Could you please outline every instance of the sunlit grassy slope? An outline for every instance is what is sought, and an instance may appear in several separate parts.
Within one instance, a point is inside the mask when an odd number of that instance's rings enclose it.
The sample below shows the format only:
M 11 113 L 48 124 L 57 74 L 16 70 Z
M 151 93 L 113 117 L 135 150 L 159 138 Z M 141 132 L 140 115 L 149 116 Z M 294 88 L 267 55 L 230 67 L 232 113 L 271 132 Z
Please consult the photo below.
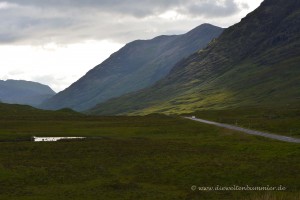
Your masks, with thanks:
M 68 110 L 57 112 L 41 111 L 27 107 L 13 105 L 7 106 L 1 103 L 0 116 L 0 199 L 45 199 L 77 199 L 163 199 L 265 199 L 270 196 L 274 199 L 299 199 L 299 193 L 300 145 L 287 143 L 249 135 L 207 125 L 180 118 L 161 115 L 150 115 L 142 117 L 100 117 L 79 115 Z M 230 186 L 234 185 L 245 186 L 286 186 L 286 191 L 267 192 L 263 191 L 228 191 L 208 192 L 194 191 L 190 189 L 192 185 L 201 186 Z M 94 136 L 94 138 L 80 141 L 65 141 L 49 143 L 36 143 L 28 141 L 18 142 L 12 142 L 17 139 L 26 139 L 33 135 L 40 136 Z
M 156 104 L 143 109 L 131 112 L 134 114 L 146 114 L 154 112 L 161 112 L 169 114 L 177 114 L 189 112 L 193 112 L 197 110 L 218 109 L 223 109 L 243 107 L 247 106 L 258 107 L 263 107 L 277 109 L 282 109 L 286 107 L 300 107 L 300 83 L 299 79 L 300 71 L 299 65 L 300 61 L 300 57 L 298 57 L 269 67 L 258 67 L 254 64 L 246 63 L 226 72 L 216 79 L 197 86 L 196 81 L 190 83 L 190 89 L 182 92 L 175 97 L 160 104 Z M 282 71 L 283 67 L 287 70 Z

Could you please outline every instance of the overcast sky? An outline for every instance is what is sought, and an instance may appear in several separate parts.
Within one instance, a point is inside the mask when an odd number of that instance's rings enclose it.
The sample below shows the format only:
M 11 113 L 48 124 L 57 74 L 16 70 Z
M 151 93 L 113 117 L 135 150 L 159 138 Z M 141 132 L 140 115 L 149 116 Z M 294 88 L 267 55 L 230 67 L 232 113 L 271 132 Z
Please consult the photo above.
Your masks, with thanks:
M 4 1 L 0 0 L 0 79 L 19 79 L 35 81 L 47 84 L 56 91 L 62 90 L 81 77 L 89 70 L 104 60 L 112 53 L 116 51 L 130 41 L 138 39 L 149 39 L 162 34 L 182 34 L 203 23 L 210 23 L 222 27 L 228 27 L 238 22 L 248 13 L 257 8 L 263 0 L 10 0 Z

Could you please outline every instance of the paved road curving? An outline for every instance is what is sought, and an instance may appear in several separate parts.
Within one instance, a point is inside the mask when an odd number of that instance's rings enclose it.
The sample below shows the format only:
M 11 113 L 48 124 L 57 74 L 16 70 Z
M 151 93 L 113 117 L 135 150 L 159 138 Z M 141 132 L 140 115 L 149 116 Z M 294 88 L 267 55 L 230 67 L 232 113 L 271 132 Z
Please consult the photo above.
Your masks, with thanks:
M 186 117 L 184 118 L 200 122 L 217 126 L 233 130 L 239 131 L 252 135 L 256 135 L 273 139 L 287 142 L 294 143 L 300 143 L 300 139 L 284 136 L 273 134 L 263 132 L 239 127 L 237 126 L 226 124 L 210 121 L 196 118 L 190 117 Z

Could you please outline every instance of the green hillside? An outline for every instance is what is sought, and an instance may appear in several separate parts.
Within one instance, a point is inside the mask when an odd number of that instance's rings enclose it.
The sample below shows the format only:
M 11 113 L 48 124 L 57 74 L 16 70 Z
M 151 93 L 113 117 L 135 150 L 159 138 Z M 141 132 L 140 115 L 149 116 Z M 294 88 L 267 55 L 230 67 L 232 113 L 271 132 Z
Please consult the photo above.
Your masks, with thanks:
M 56 111 L 51 111 L 41 110 L 30 106 L 24 105 L 14 104 L 10 104 L 0 103 L 0 119 L 3 120 L 22 120 L 24 119 L 29 120 L 27 119 L 34 120 L 53 120 L 66 119 L 74 117 L 79 118 L 85 116 L 70 109 L 63 109 Z
M 296 0 L 285 1 L 281 0 L 265 0 L 260 7 L 248 15 L 237 24 L 225 30 L 219 38 L 213 41 L 204 49 L 177 63 L 167 77 L 157 83 L 153 87 L 110 100 L 91 109 L 89 113 L 98 114 L 145 114 L 155 112 L 173 114 L 193 112 L 198 110 L 219 109 L 224 109 L 248 106 L 276 108 L 293 107 L 300 107 L 300 70 L 299 66 L 300 60 L 300 2 Z
M 84 76 L 65 90 L 59 93 L 52 98 L 42 104 L 41 107 L 45 109 L 58 109 L 66 107 L 81 111 L 93 107 L 98 103 L 103 102 L 113 97 L 117 97 L 127 93 L 148 87 L 168 74 L 174 65 L 181 59 L 200 49 L 204 48 L 212 39 L 217 37 L 222 33 L 223 29 L 209 24 L 203 24 L 187 33 L 182 35 L 164 36 L 160 36 L 150 40 L 139 40 L 131 42 L 112 55 L 102 63 L 91 70 Z

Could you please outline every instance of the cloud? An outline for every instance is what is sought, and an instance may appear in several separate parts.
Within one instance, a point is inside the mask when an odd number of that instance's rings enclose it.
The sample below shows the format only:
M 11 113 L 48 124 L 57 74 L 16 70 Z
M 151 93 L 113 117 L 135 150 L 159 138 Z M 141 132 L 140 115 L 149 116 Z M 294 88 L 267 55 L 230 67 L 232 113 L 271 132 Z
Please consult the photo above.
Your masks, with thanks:
M 0 2 L 0 10 L 3 10 L 17 7 L 17 4 L 15 4 L 7 2 Z
M 61 10 L 78 8 L 83 9 L 92 9 L 103 12 L 123 14 L 126 15 L 131 15 L 137 17 L 144 17 L 160 13 L 166 10 L 173 10 L 171 9 L 190 7 L 192 12 L 194 10 L 193 7 L 204 7 L 210 9 L 201 9 L 201 13 L 197 13 L 200 15 L 209 15 L 214 14 L 218 15 L 218 13 L 209 13 L 213 10 L 217 10 L 220 8 L 220 4 L 224 4 L 226 9 L 229 7 L 233 7 L 235 9 L 230 9 L 227 11 L 234 11 L 237 6 L 234 0 L 213 0 L 215 1 L 207 0 L 138 0 L 84 0 L 53 0 L 49 1 L 43 0 L 10 0 L 10 4 L 35 7 L 45 9 L 59 9 Z M 8 4 L 7 2 L 3 2 L 1 3 Z M 226 14 L 232 14 L 231 12 Z
M 8 75 L 11 76 L 15 76 L 20 75 L 24 73 L 23 71 L 19 69 L 17 69 L 9 71 Z
M 216 1 L 201 1 L 197 3 L 191 4 L 187 7 L 186 8 L 185 13 L 190 14 L 196 16 L 202 15 L 206 17 L 225 17 L 234 14 L 239 11 L 239 8 L 237 4 L 232 0 L 225 0 L 220 2 Z
M 30 80 L 34 81 L 35 82 L 42 83 L 49 86 L 55 91 L 57 92 L 63 89 L 64 89 L 65 86 L 69 84 L 70 80 L 69 81 L 70 77 L 66 76 L 60 76 L 60 77 L 56 75 L 38 75 L 30 78 Z
M 185 26 L 190 26 L 200 25 L 199 21 L 206 22 L 213 20 L 231 16 L 239 12 L 242 6 L 233 0 L 138 0 L 59 0 L 10 0 L 9 2 L 0 0 L 0 43 L 27 43 L 34 44 L 54 42 L 61 43 L 71 43 L 90 39 L 95 40 L 99 40 L 108 39 L 125 43 L 141 37 L 148 38 L 155 36 L 159 30 L 162 32 L 166 31 L 175 25 L 181 27 L 176 29 L 188 30 Z M 182 17 L 175 23 L 167 18 L 158 17 L 167 12 L 171 12 Z
M 107 58 L 108 58 L 111 53 L 116 51 L 123 46 L 122 44 L 114 43 L 110 41 L 87 41 L 83 43 L 59 45 L 55 43 L 50 43 L 38 46 L 26 45 L 0 45 L 0 52 L 1 57 L 0 62 L 0 79 L 11 79 L 36 81 L 50 86 L 56 91 L 62 90 L 81 77 L 92 68 L 100 63 Z

